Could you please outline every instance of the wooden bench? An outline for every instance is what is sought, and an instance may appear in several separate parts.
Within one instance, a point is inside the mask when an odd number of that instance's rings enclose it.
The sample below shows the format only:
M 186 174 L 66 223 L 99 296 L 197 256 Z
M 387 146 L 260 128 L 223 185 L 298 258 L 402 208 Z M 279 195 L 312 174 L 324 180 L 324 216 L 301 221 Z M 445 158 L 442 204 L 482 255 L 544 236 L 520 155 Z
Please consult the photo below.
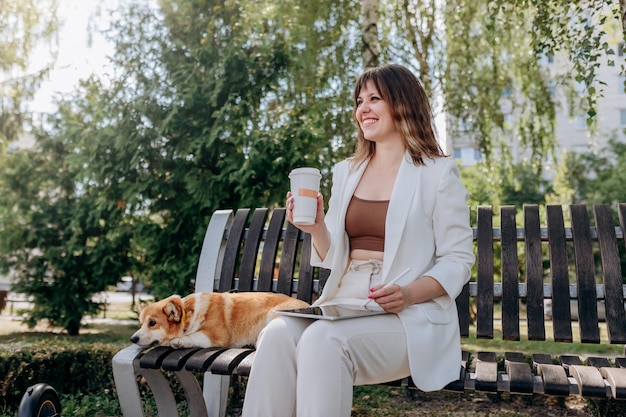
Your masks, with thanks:
M 595 205 L 592 211 L 594 221 L 592 227 L 588 210 L 584 205 L 572 205 L 565 212 L 571 219 L 566 226 L 562 206 L 547 206 L 545 213 L 545 227 L 541 226 L 539 206 L 524 206 L 522 228 L 516 224 L 516 207 L 501 207 L 498 225 L 493 227 L 494 215 L 491 206 L 478 207 L 474 236 L 477 259 L 472 279 L 457 299 L 461 337 L 473 335 L 482 339 L 504 339 L 508 348 L 506 353 L 464 351 L 459 380 L 452 382 L 445 389 L 456 391 L 470 390 L 527 394 L 540 393 L 559 396 L 578 395 L 586 397 L 626 399 L 626 352 L 618 357 L 581 357 L 570 355 L 551 356 L 540 352 L 520 354 L 515 341 L 528 340 L 602 344 L 601 334 L 606 333 L 610 344 L 626 345 L 626 290 L 620 257 L 624 259 L 624 231 L 626 227 L 626 204 L 618 204 L 619 224 L 615 222 L 609 205 Z M 328 271 L 310 267 L 310 237 L 286 222 L 284 209 L 259 209 L 220 210 L 214 213 L 208 227 L 200 256 L 195 291 L 271 291 L 291 294 L 309 302 L 316 298 L 328 277 Z M 125 417 L 143 417 L 142 402 L 136 379 L 142 375 L 155 397 L 159 415 L 170 417 L 178 415 L 175 398 L 163 371 L 171 371 L 178 379 L 187 399 L 190 416 L 225 416 L 230 375 L 248 375 L 255 356 L 254 349 L 173 349 L 166 347 L 143 349 L 133 345 L 119 352 L 112 361 L 118 397 Z M 546 311 L 546 300 L 551 301 L 551 313 Z M 411 385 L 410 380 L 389 382 Z M 599 314 L 598 306 L 602 306 L 605 314 Z

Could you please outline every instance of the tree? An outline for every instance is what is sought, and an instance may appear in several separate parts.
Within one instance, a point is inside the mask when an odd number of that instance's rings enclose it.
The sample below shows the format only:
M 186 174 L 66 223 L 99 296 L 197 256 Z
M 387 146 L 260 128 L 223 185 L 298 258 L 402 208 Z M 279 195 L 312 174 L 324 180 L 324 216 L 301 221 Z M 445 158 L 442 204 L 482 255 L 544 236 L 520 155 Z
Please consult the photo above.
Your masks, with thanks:
M 362 16 L 363 22 L 362 26 L 363 50 L 363 55 L 362 57 L 365 68 L 378 66 L 380 51 L 378 27 L 378 0 L 362 0 Z
M 620 10 L 622 25 L 622 27 L 624 39 L 626 39 L 626 0 L 620 0 Z
M 504 205 L 513 205 L 520 209 L 526 204 L 546 204 L 546 194 L 552 193 L 552 188 L 548 181 L 529 167 L 527 162 L 515 163 L 507 159 L 489 164 L 482 162 L 470 167 L 461 167 L 461 178 L 470 195 L 468 205 L 473 210 L 482 205 L 488 205 L 497 210 Z M 471 220 L 476 219 L 476 213 L 472 211 Z
M 415 0 L 395 0 L 380 3 L 381 11 L 381 26 L 382 50 L 381 54 L 383 61 L 401 63 L 413 69 L 420 79 L 428 95 L 434 99 L 442 93 L 441 88 L 444 78 L 444 62 L 445 40 L 443 36 L 443 28 L 440 22 L 443 17 L 442 2 L 434 0 L 421 1 Z
M 288 185 L 286 175 L 294 166 L 317 166 L 324 172 L 323 190 L 327 195 L 332 165 L 354 151 L 354 124 L 351 120 L 353 84 L 367 62 L 364 46 L 376 57 L 375 38 L 363 36 L 363 13 L 367 12 L 370 29 L 379 27 L 380 63 L 394 61 L 416 68 L 434 100 L 442 97 L 446 109 L 472 133 L 485 153 L 498 150 L 503 137 L 513 133 L 539 154 L 534 171 L 548 152 L 553 113 L 548 85 L 537 62 L 540 50 L 531 33 L 534 24 L 543 25 L 541 4 L 524 9 L 525 3 L 481 0 L 442 7 L 440 2 L 302 1 L 185 0 L 159 1 L 137 0 L 123 5 L 108 32 L 117 46 L 113 60 L 118 72 L 105 81 L 94 77 L 84 81 L 74 95 L 59 103 L 59 112 L 48 121 L 51 127 L 38 135 L 39 145 L 28 157 L 17 151 L 0 179 L 6 192 L 3 203 L 7 210 L 1 221 L 12 237 L 1 251 L 7 264 L 22 266 L 24 287 L 43 294 L 37 300 L 59 299 L 69 290 L 87 301 L 89 292 L 129 272 L 144 277 L 157 297 L 191 291 L 200 245 L 210 216 L 214 209 L 282 205 Z M 510 174 L 489 166 L 491 178 L 500 178 L 491 189 L 500 194 L 504 183 L 512 197 L 522 189 Z M 514 126 L 507 124 L 500 104 L 503 97 L 510 97 L 522 121 Z M 53 304 L 45 313 L 54 316 L 61 306 Z M 50 236 L 50 240 L 29 240 L 30 235 Z M 83 271 L 90 273 L 95 284 L 87 283 Z M 81 313 L 95 308 L 87 302 Z M 27 224 L 24 234 L 20 235 L 18 226 Z M 102 252 L 96 257 L 93 241 Z
M 116 283 L 121 275 L 132 267 L 132 262 L 128 255 L 132 228 L 126 224 L 123 208 L 115 200 L 111 201 L 106 185 L 96 184 L 91 180 L 93 174 L 86 173 L 75 159 L 76 138 L 86 127 L 74 115 L 80 109 L 68 105 L 60 106 L 58 115 L 49 120 L 54 129 L 52 133 L 37 132 L 37 146 L 33 149 L 9 151 L 0 175 L 0 205 L 6 209 L 0 217 L 0 229 L 2 236 L 0 243 L 0 261 L 5 271 L 10 268 L 15 274 L 14 290 L 31 296 L 34 306 L 29 313 L 27 321 L 31 326 L 41 319 L 47 319 L 53 324 L 64 327 L 70 335 L 78 335 L 83 315 L 97 313 L 100 306 L 92 300 L 94 294 Z
M 588 125 L 593 128 L 597 120 L 595 113 L 597 99 L 601 96 L 603 81 L 598 79 L 596 69 L 602 63 L 625 66 L 614 58 L 617 45 L 612 26 L 620 21 L 620 5 L 614 0 L 573 1 L 513 0 L 461 0 L 449 2 L 402 0 L 381 2 L 381 62 L 394 61 L 414 67 L 432 98 L 450 118 L 449 134 L 467 136 L 475 141 L 489 164 L 494 153 L 508 152 L 507 140 L 515 140 L 524 149 L 531 149 L 531 168 L 540 173 L 546 158 L 553 156 L 555 112 L 556 106 L 552 91 L 557 84 L 570 93 L 582 85 L 585 91 L 569 103 L 571 112 L 583 110 L 588 114 Z M 550 78 L 540 60 L 559 54 L 572 62 L 572 71 Z M 621 23 L 626 26 L 622 1 Z
M 335 161 L 349 149 L 354 127 L 350 116 L 353 73 L 349 69 L 357 52 L 350 38 L 341 34 L 346 27 L 357 28 L 352 8 L 331 1 L 298 5 L 292 1 L 275 2 L 213 1 L 181 2 L 162 2 L 156 10 L 153 3 L 136 2 L 119 14 L 124 18 L 115 22 L 110 32 L 118 47 L 113 60 L 122 71 L 107 85 L 96 79 L 88 80 L 73 100 L 94 96 L 92 104 L 83 107 L 77 123 L 85 127 L 74 143 L 75 159 L 90 175 L 90 181 L 117 194 L 112 199 L 124 205 L 127 217 L 132 218 L 135 245 L 145 262 L 139 265 L 157 297 L 190 291 L 202 238 L 211 213 L 217 208 L 283 204 L 288 185 L 286 175 L 294 166 L 317 165 L 326 175 Z
M 558 174 L 555 180 L 555 193 L 549 198 L 554 202 L 564 201 L 568 203 L 578 203 L 591 205 L 597 203 L 612 204 L 623 203 L 626 192 L 626 145 L 616 137 L 612 137 L 603 148 L 596 153 L 587 153 L 583 154 L 569 153 L 564 155 L 559 165 Z
M 49 71 L 54 61 L 54 51 L 56 47 L 56 40 L 54 36 L 58 29 L 56 0 L 3 0 L 0 4 L 0 58 L 0 150 L 4 150 L 9 142 L 15 140 L 22 130 L 24 122 L 28 119 L 25 103 L 32 98 L 39 84 Z M 42 44 L 49 46 L 53 52 L 51 56 L 51 62 L 42 68 L 31 69 L 31 59 L 36 48 Z

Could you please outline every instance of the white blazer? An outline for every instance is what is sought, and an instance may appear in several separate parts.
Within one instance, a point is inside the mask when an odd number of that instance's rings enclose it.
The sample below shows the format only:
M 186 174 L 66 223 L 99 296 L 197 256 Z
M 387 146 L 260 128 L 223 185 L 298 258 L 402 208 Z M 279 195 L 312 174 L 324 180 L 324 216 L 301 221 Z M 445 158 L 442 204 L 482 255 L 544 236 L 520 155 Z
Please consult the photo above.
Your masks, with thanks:
M 425 165 L 415 165 L 407 152 L 399 170 L 390 199 L 385 226 L 385 246 L 382 277 L 385 283 L 409 267 L 411 272 L 401 280 L 402 286 L 425 275 L 433 277 L 442 285 L 447 294 L 427 302 L 410 306 L 398 314 L 405 329 L 411 376 L 417 387 L 425 391 L 439 390 L 452 381 L 459 379 L 461 358 L 460 336 L 455 298 L 459 295 L 464 284 L 469 281 L 474 260 L 472 238 L 467 201 L 468 194 L 459 177 L 458 168 L 451 157 L 425 159 Z M 367 165 L 368 160 L 355 170 L 350 172 L 351 161 L 342 161 L 334 167 L 331 195 L 325 221 L 331 236 L 331 246 L 323 261 L 312 247 L 311 264 L 332 270 L 316 305 L 332 299 L 349 262 L 349 241 L 345 229 L 345 217 L 349 203 Z

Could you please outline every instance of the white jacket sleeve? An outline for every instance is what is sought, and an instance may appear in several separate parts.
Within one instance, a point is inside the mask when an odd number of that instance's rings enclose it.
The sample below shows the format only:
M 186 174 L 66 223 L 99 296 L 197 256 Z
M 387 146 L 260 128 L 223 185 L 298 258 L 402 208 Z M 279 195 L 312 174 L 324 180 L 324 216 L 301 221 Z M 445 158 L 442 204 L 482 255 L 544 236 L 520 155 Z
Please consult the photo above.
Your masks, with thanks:
M 469 219 L 469 208 L 467 204 L 468 193 L 460 179 L 458 169 L 453 160 L 449 165 L 441 177 L 438 186 L 437 196 L 433 212 L 433 227 L 436 249 L 436 258 L 435 265 L 423 274 L 434 277 L 443 287 L 448 295 L 433 300 L 445 308 L 459 295 L 464 285 L 471 278 L 471 268 L 475 260 L 473 252 L 473 237 Z

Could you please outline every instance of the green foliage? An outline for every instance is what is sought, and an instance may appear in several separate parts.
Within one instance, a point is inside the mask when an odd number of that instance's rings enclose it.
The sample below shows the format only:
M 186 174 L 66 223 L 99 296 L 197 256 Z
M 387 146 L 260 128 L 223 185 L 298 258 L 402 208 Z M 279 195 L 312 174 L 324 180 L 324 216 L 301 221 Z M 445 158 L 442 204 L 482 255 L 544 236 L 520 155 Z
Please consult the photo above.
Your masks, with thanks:
M 587 115 L 587 125 L 593 131 L 597 126 L 597 99 L 602 97 L 604 82 L 598 78 L 597 70 L 603 65 L 613 66 L 619 65 L 624 73 L 626 61 L 616 59 L 616 50 L 620 40 L 624 41 L 625 32 L 619 30 L 622 26 L 626 28 L 626 17 L 621 15 L 619 2 L 612 0 L 573 1 L 513 0 L 489 0 L 495 10 L 504 10 L 503 18 L 505 25 L 520 21 L 528 21 L 531 25 L 527 33 L 530 49 L 535 57 L 548 56 L 566 58 L 571 64 L 572 70 L 560 75 L 557 83 L 569 88 L 570 98 L 569 104 L 571 113 L 582 109 Z M 577 83 L 578 89 L 572 86 Z
M 179 2 L 162 2 L 158 11 L 149 5 L 137 2 L 123 12 L 124 18 L 115 22 L 110 35 L 118 46 L 113 61 L 122 70 L 107 88 L 97 79 L 88 80 L 67 106 L 78 108 L 76 123 L 84 133 L 76 137 L 74 163 L 83 167 L 85 175 L 124 207 L 126 222 L 133 227 L 133 239 L 128 250 L 137 260 L 135 269 L 149 284 L 157 297 L 190 292 L 202 238 L 211 213 L 218 208 L 282 205 L 288 188 L 287 172 L 296 166 L 317 165 L 325 174 L 345 151 L 343 145 L 353 132 L 349 109 L 350 73 L 331 64 L 341 53 L 340 43 L 325 34 L 318 49 L 305 48 L 314 41 L 312 31 L 322 35 L 324 28 L 341 31 L 334 25 L 349 19 L 336 14 L 336 5 L 329 3 L 320 7 L 313 16 L 289 2 Z M 330 176 L 326 174 L 324 186 L 327 191 Z M 309 30 L 312 17 L 316 30 Z
M 141 278 L 158 298 L 192 291 L 198 256 L 208 220 L 215 209 L 283 205 L 288 186 L 287 173 L 296 166 L 318 166 L 324 175 L 321 191 L 328 195 L 331 166 L 353 152 L 352 86 L 362 67 L 360 2 L 353 0 L 304 2 L 292 0 L 246 2 L 242 0 L 158 1 L 138 0 L 121 5 L 107 33 L 116 46 L 112 62 L 117 71 L 108 79 L 84 79 L 75 92 L 58 103 L 58 109 L 37 131 L 37 148 L 9 154 L 0 174 L 0 258 L 5 270 L 12 267 L 19 280 L 18 289 L 33 296 L 35 304 L 30 323 L 46 317 L 77 334 L 82 316 L 98 309 L 90 297 L 126 274 Z M 541 193 L 550 189 L 537 177 L 552 144 L 554 108 L 547 81 L 538 62 L 541 53 L 556 51 L 556 44 L 541 43 L 540 33 L 565 22 L 558 17 L 545 17 L 544 10 L 564 11 L 565 4 L 543 5 L 533 1 L 508 2 L 486 0 L 449 3 L 441 10 L 438 2 L 381 2 L 381 62 L 395 61 L 416 68 L 434 99 L 442 94 L 444 110 L 451 114 L 454 127 L 464 126 L 488 157 L 497 151 L 504 154 L 502 165 L 478 166 L 470 174 L 472 201 L 495 205 L 542 202 Z M 512 134 L 534 151 L 534 159 L 528 164 L 510 168 L 501 144 Z M 519 117 L 515 124 L 502 111 L 503 97 L 511 102 L 511 113 Z M 446 19 L 445 31 L 435 24 L 440 17 Z M 577 1 L 567 16 L 580 9 Z
M 106 193 L 89 181 L 71 162 L 74 146 L 71 142 L 73 128 L 68 114 L 56 127 L 60 135 L 53 137 L 43 133 L 38 137 L 37 149 L 11 152 L 6 156 L 4 168 L 0 173 L 0 206 L 7 208 L 0 216 L 0 228 L 3 238 L 0 244 L 0 261 L 4 271 L 12 271 L 16 282 L 13 290 L 32 296 L 34 307 L 29 313 L 28 321 L 32 326 L 39 320 L 47 318 L 54 324 L 64 327 L 72 336 L 78 334 L 83 314 L 98 312 L 99 306 L 91 300 L 94 294 L 115 283 L 122 274 L 129 269 L 130 262 L 127 254 L 130 236 L 125 230 L 121 210 L 114 203 L 106 200 Z
M 626 144 L 616 138 L 611 138 L 604 147 L 595 153 L 565 153 L 557 169 L 557 175 L 554 182 L 554 192 L 547 197 L 551 203 L 571 203 L 592 204 L 597 203 L 614 204 L 624 202 L 624 195 L 626 195 Z
M 447 3 L 446 12 L 446 52 L 448 57 L 444 89 L 446 108 L 452 119 L 452 131 L 459 135 L 470 135 L 485 155 L 488 163 L 496 162 L 491 157 L 498 152 L 505 155 L 509 152 L 507 138 L 515 137 L 523 148 L 532 150 L 533 165 L 540 167 L 554 144 L 554 128 L 555 104 L 552 99 L 547 78 L 539 63 L 539 55 L 533 50 L 531 25 L 537 12 L 534 8 L 517 8 L 509 2 L 484 0 Z
M 28 119 L 26 104 L 28 100 L 32 99 L 41 81 L 47 74 L 50 68 L 50 63 L 42 68 L 32 69 L 31 60 L 36 47 L 42 44 L 48 46 L 53 52 L 56 47 L 56 40 L 54 36 L 58 29 L 56 0 L 3 0 L 0 7 L 0 149 L 3 153 L 8 142 L 14 141 L 22 131 L 24 122 Z M 50 54 L 50 61 L 54 61 L 54 54 Z
M 549 182 L 532 166 L 527 161 L 515 164 L 504 161 L 489 164 L 479 163 L 473 166 L 461 168 L 461 178 L 470 195 L 468 203 L 472 211 L 471 216 L 473 222 L 476 218 L 476 208 L 481 205 L 488 205 L 493 207 L 494 213 L 498 212 L 500 206 L 507 205 L 514 205 L 520 210 L 524 204 L 545 204 L 545 196 L 551 189 Z

